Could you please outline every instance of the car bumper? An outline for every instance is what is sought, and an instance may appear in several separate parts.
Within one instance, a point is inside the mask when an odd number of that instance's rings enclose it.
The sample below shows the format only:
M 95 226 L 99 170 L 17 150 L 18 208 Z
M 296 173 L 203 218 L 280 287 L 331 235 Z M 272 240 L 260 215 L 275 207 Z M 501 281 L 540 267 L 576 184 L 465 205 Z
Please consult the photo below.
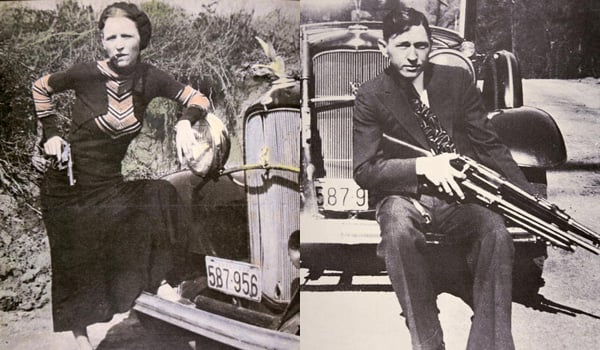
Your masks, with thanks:
M 137 299 L 133 309 L 137 311 L 181 328 L 228 345 L 243 349 L 300 349 L 300 337 L 295 335 L 252 325 L 198 309 L 192 304 L 188 305 L 163 299 L 150 293 L 144 293 Z

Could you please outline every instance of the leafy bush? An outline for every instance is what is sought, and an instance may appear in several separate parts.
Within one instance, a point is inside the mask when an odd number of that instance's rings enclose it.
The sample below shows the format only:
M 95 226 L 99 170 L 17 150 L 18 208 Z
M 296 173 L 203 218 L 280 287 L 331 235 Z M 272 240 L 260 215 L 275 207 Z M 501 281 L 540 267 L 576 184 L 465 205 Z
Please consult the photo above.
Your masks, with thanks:
M 541 1 L 531 0 L 514 1 L 498 0 L 486 0 L 478 2 L 477 38 L 476 43 L 480 52 L 489 53 L 503 49 L 512 51 L 518 57 L 524 78 L 558 78 L 565 79 L 591 76 L 600 77 L 600 51 L 598 43 L 600 32 L 600 6 L 597 1 L 579 0 L 564 1 L 558 0 Z

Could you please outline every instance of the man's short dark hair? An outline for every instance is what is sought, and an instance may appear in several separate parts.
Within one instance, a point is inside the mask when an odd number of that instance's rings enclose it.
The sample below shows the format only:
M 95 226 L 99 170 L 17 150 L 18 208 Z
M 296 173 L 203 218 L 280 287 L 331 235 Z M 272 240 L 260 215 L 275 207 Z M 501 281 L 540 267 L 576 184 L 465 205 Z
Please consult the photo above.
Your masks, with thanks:
M 431 38 L 431 31 L 427 19 L 424 14 L 414 9 L 414 8 L 399 7 L 390 11 L 383 19 L 383 39 L 387 42 L 391 37 L 408 31 L 410 27 L 423 25 L 429 38 Z

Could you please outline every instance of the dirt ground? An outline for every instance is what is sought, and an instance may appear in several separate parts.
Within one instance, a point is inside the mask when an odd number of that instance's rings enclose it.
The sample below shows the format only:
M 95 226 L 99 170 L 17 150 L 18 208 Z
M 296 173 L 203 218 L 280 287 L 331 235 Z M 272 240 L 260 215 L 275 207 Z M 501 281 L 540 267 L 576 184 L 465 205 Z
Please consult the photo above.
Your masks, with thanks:
M 528 80 L 524 82 L 525 105 L 543 108 L 555 118 L 564 136 L 568 153 L 568 166 L 549 173 L 549 198 L 575 217 L 600 233 L 600 216 L 597 208 L 600 203 L 600 126 L 600 80 L 588 78 L 581 80 Z M 600 258 L 582 250 L 572 255 L 551 248 L 544 272 L 546 284 L 540 292 L 547 298 L 565 307 L 561 313 L 540 312 L 514 305 L 513 332 L 518 349 L 595 349 L 600 341 L 600 298 L 598 294 L 600 283 Z M 404 326 L 397 316 L 400 312 L 397 302 L 391 292 L 353 294 L 328 292 L 302 294 L 302 349 L 354 349 L 373 348 L 373 341 L 381 342 L 383 337 L 389 341 L 388 345 L 375 348 L 402 348 L 408 341 Z M 76 349 L 75 344 L 69 333 L 52 333 L 48 286 L 47 286 L 49 259 L 46 242 L 36 245 L 35 260 L 25 251 L 18 263 L 25 266 L 15 283 L 32 283 L 32 295 L 0 295 L 1 301 L 21 299 L 25 306 L 16 311 L 0 312 L 0 349 Z M 215 345 L 192 339 L 187 335 L 146 331 L 134 315 L 126 314 L 118 315 L 110 322 L 92 326 L 89 330 L 93 345 L 98 349 L 212 349 Z M 449 350 L 464 348 L 469 327 L 468 316 L 470 311 L 458 301 L 443 295 L 440 300 L 443 324 Z M 343 310 L 351 311 L 355 326 L 337 329 L 335 319 L 323 315 L 337 314 L 343 319 L 347 315 Z M 0 237 L 6 242 L 10 238 Z M 317 309 L 310 305 L 321 305 Z

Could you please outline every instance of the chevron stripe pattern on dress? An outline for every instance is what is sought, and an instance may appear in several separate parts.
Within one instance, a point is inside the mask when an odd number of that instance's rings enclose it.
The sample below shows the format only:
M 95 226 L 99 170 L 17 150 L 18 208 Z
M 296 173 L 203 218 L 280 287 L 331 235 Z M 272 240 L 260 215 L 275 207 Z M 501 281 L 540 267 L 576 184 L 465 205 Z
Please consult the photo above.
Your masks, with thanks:
M 104 115 L 96 117 L 95 121 L 99 128 L 106 133 L 113 139 L 139 131 L 142 127 L 141 122 L 135 117 L 132 96 L 133 81 L 132 77 L 121 77 L 108 66 L 107 61 L 98 61 L 98 68 L 108 79 L 106 83 L 106 89 L 108 100 L 108 112 Z
M 177 100 L 181 103 L 186 107 L 196 107 L 204 109 L 208 109 L 210 103 L 207 97 L 198 91 L 191 87 L 192 86 L 187 85 L 183 89 L 179 91 L 175 98 Z

